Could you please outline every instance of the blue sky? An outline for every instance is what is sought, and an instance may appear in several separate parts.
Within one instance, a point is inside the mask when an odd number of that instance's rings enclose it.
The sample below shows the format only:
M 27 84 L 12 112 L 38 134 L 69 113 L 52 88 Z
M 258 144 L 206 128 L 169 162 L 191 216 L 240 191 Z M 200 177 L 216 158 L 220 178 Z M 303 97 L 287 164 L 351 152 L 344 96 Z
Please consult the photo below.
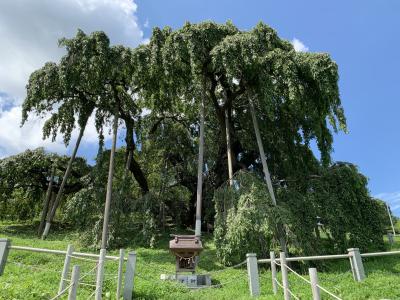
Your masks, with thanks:
M 32 14 L 19 12 L 23 9 L 15 7 L 17 1 L 6 0 L 0 3 L 0 37 L 8 42 L 0 52 L 0 156 L 43 144 L 38 137 L 33 138 L 31 133 L 19 134 L 21 140 L 33 140 L 30 144 L 15 142 L 15 135 L 12 139 L 4 134 L 5 126 L 17 118 L 19 105 L 24 96 L 23 88 L 27 74 L 47 60 L 59 58 L 60 50 L 55 48 L 57 37 L 73 35 L 78 27 L 88 31 L 105 30 L 113 42 L 134 46 L 150 37 L 152 26 L 170 26 L 178 29 L 185 21 L 196 22 L 207 20 L 222 22 L 230 20 L 241 29 L 250 29 L 260 21 L 267 23 L 276 30 L 281 37 L 289 40 L 298 39 L 312 52 L 328 52 L 339 65 L 341 98 L 347 117 L 349 133 L 335 136 L 333 159 L 354 162 L 368 178 L 371 193 L 387 200 L 396 214 L 400 216 L 400 158 L 398 154 L 400 146 L 400 123 L 398 115 L 400 111 L 400 56 L 400 1 L 395 0 L 375 1 L 282 1 L 174 0 L 139 0 L 133 3 L 128 0 L 120 0 L 92 1 L 63 0 L 64 4 L 57 6 L 54 1 L 45 0 L 37 11 L 38 16 L 32 24 L 39 26 L 41 21 L 44 25 L 32 35 L 28 35 L 29 27 L 7 23 L 1 15 L 8 4 L 13 18 L 33 18 Z M 29 54 L 37 59 L 2 75 L 2 67 L 7 66 L 11 54 L 3 49 L 18 49 L 23 53 L 16 62 L 24 61 Z M 92 128 L 79 154 L 90 157 L 95 154 L 95 134 Z M 43 145 L 62 153 L 63 145 L 47 142 Z M 30 54 L 25 51 L 26 35 L 34 37 L 31 42 Z M 41 45 L 36 45 L 38 37 L 42 33 Z M 34 6 L 33 1 L 25 1 L 26 6 Z M 20 69 L 28 71 L 19 76 Z M 52 32 L 44 32 L 54 27 Z
M 373 195 L 378 195 L 396 203 L 396 212 L 400 216 L 400 120 L 399 116 L 400 110 L 400 1 L 233 1 L 223 0 L 216 1 L 208 0 L 198 1 L 176 0 L 169 1 L 139 0 L 137 13 L 140 23 L 148 25 L 144 30 L 145 36 L 150 36 L 152 26 L 170 26 L 174 28 L 182 26 L 185 21 L 198 22 L 205 20 L 224 22 L 229 19 L 241 29 L 251 29 L 258 21 L 263 21 L 275 29 L 281 37 L 290 40 L 299 39 L 311 52 L 328 52 L 339 66 L 341 99 L 347 116 L 349 134 L 335 135 L 333 159 L 354 162 L 369 179 L 369 187 Z

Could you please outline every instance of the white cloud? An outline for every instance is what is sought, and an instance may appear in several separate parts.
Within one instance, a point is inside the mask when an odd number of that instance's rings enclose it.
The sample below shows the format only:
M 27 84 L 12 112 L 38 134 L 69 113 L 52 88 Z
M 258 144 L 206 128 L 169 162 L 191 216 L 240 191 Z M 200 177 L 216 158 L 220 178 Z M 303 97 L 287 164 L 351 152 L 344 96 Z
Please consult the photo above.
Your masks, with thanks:
M 39 147 L 43 147 L 47 150 L 64 154 L 68 151 L 64 144 L 61 136 L 57 137 L 56 141 L 52 142 L 50 138 L 43 140 L 42 137 L 42 128 L 46 118 L 42 119 L 35 117 L 31 117 L 22 128 L 20 127 L 21 121 L 21 106 L 16 106 L 6 111 L 0 111 L 0 158 L 21 152 L 27 149 L 34 149 Z M 98 141 L 98 135 L 94 123 L 94 117 L 91 117 L 88 121 L 82 140 L 82 143 L 97 145 Z M 78 135 L 78 129 L 74 129 L 72 135 L 69 147 L 73 147 Z M 106 140 L 111 138 L 109 126 L 103 130 Z
M 400 216 L 400 191 L 396 191 L 398 192 L 385 193 L 381 193 L 376 195 L 374 195 L 374 197 L 385 201 L 390 207 L 392 211 L 396 216 Z
M 46 61 L 58 61 L 65 50 L 58 48 L 58 39 L 62 37 L 73 37 L 79 28 L 88 33 L 101 30 L 109 36 L 112 44 L 121 44 L 129 46 L 135 46 L 143 42 L 143 33 L 138 25 L 137 19 L 135 15 L 137 6 L 133 0 L 43 0 L 39 1 L 19 0 L 1 0 L 0 5 L 0 37 L 1 41 L 0 54 L 0 157 L 17 153 L 26 149 L 42 146 L 49 150 L 65 153 L 66 150 L 60 139 L 53 143 L 49 140 L 43 141 L 41 128 L 44 120 L 34 119 L 30 120 L 23 128 L 19 127 L 21 119 L 21 104 L 25 96 L 25 86 L 31 72 L 41 67 Z M 97 135 L 92 121 L 90 121 L 82 142 L 91 143 L 97 143 Z M 78 133 L 74 132 L 71 144 Z
M 143 25 L 144 28 L 148 28 L 149 26 L 149 21 L 147 18 L 145 22 Z
M 294 38 L 291 42 L 294 47 L 295 51 L 300 52 L 306 52 L 310 49 L 308 47 L 303 44 L 303 42 L 296 38 Z

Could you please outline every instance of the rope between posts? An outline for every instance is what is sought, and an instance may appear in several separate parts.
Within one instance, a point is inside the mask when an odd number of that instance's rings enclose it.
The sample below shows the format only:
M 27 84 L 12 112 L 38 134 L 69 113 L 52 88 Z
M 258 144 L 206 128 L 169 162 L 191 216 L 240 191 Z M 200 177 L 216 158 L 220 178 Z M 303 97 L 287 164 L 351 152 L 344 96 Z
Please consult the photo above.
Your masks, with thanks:
M 284 288 L 283 285 L 281 285 L 279 281 L 275 278 L 274 279 L 275 281 L 278 285 L 279 286 L 283 289 Z
M 309 284 L 310 284 L 312 283 L 301 275 L 299 274 L 295 271 L 285 264 L 285 267 L 288 269 L 298 277 L 301 278 L 301 279 Z
M 74 258 L 80 260 L 93 262 L 97 262 L 99 261 L 95 259 L 85 258 L 81 257 L 72 255 L 68 255 L 68 257 Z
M 220 270 L 219 270 L 212 272 L 206 273 L 209 274 L 215 274 L 223 272 L 227 270 L 237 268 L 247 263 L 246 259 L 245 261 L 244 261 L 233 266 L 226 267 Z
M 295 274 L 297 276 L 309 284 L 311 284 L 311 282 L 299 274 L 289 267 L 290 266 L 285 265 L 285 267 Z M 335 295 L 318 284 L 316 285 L 322 290 L 327 293 L 331 296 L 335 298 L 335 299 L 342 300 L 342 299 Z M 288 288 L 288 290 L 292 296 L 296 298 L 296 296 L 292 294 L 292 293 Z
M 320 289 L 328 294 L 334 298 L 338 300 L 342 300 L 342 299 L 332 293 L 324 288 L 318 284 L 317 285 Z
M 80 285 L 88 286 L 95 287 L 97 286 L 94 284 L 83 282 L 79 282 L 79 286 Z
M 293 297 L 294 298 L 297 300 L 299 300 L 299 299 L 288 287 L 287 290 Z
M 50 300 L 54 300 L 57 299 L 65 293 L 73 284 L 72 282 L 70 285 L 69 285 L 65 288 L 59 293 L 57 295 L 50 299 Z
M 88 300 L 92 297 L 93 297 L 96 292 L 97 291 L 99 287 L 97 287 L 93 292 L 93 293 L 88 296 L 87 300 Z
M 79 281 L 88 276 L 93 274 L 92 271 L 96 269 L 98 267 L 98 263 L 96 263 L 96 265 L 89 271 L 82 275 L 79 279 Z
M 299 300 L 299 298 L 294 294 L 293 293 L 291 290 L 287 288 L 288 292 L 297 300 Z M 281 284 L 280 283 L 275 277 L 274 279 L 275 281 L 278 285 L 279 286 L 283 289 L 284 289 L 283 285 Z

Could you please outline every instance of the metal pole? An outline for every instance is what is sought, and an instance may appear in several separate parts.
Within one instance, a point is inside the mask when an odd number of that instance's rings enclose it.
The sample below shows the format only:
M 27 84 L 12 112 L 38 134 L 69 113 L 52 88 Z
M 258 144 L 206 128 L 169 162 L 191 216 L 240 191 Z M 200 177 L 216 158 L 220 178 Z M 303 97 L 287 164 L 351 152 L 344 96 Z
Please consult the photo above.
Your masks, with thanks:
M 196 212 L 195 235 L 199 237 L 201 236 L 201 218 L 202 200 L 202 196 L 203 174 L 203 169 L 204 147 L 204 124 L 205 104 L 205 100 L 203 95 L 200 106 L 200 125 L 199 148 L 198 166 L 197 183 L 197 189 Z
M 118 268 L 118 274 L 117 285 L 116 298 L 117 300 L 120 299 L 122 282 L 122 278 L 124 259 L 124 249 L 120 249 L 119 263 Z
M 288 272 L 286 266 L 287 263 L 286 260 L 285 252 L 280 252 L 280 259 L 282 278 L 282 282 L 284 293 L 284 300 L 290 300 L 289 285 L 288 276 Z
M 276 283 L 277 277 L 277 273 L 275 259 L 275 255 L 274 251 L 270 251 L 271 266 L 272 284 L 273 292 L 276 296 L 278 290 L 277 285 L 277 281 Z
M 321 299 L 320 294 L 320 290 L 318 286 L 318 282 L 317 269 L 315 268 L 309 268 L 309 273 L 311 285 L 313 300 L 319 300 Z
M 114 172 L 115 153 L 118 127 L 118 114 L 119 107 L 117 103 L 113 126 L 113 135 L 112 146 L 110 155 L 109 168 L 107 186 L 106 198 L 104 215 L 102 235 L 101 249 L 106 249 L 107 245 L 108 232 L 108 228 L 110 213 L 110 209 L 112 194 L 112 184 Z
M 73 245 L 69 244 L 67 248 L 67 251 L 65 257 L 63 269 L 61 276 L 58 293 L 61 293 L 65 288 L 66 284 L 66 280 L 68 277 L 68 273 L 71 260 L 71 256 L 73 253 L 73 249 L 74 251 Z
M 386 202 L 386 206 L 388 213 L 391 225 L 394 237 L 395 235 L 396 237 L 396 234 L 394 226 L 392 219 L 391 213 L 390 210 L 389 206 Z
M 69 290 L 68 299 L 69 300 L 76 300 L 78 286 L 79 284 L 80 270 L 80 266 L 78 265 L 74 265 L 73 268 L 71 279 L 71 284 L 72 284 Z

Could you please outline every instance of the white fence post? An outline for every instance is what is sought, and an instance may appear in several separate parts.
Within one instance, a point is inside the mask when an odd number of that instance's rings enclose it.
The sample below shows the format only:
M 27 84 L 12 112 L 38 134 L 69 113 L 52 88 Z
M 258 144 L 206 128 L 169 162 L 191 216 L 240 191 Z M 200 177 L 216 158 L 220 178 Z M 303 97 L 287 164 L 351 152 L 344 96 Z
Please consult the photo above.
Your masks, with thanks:
M 124 249 L 120 249 L 119 261 L 118 270 L 117 287 L 116 295 L 116 299 L 118 300 L 120 299 L 122 282 L 122 278 L 124 259 Z
M 78 286 L 79 284 L 80 270 L 80 266 L 78 265 L 74 265 L 73 268 L 71 278 L 71 286 L 69 290 L 68 299 L 69 300 L 76 300 Z
M 7 260 L 8 255 L 9 251 L 10 240 L 3 238 L 1 238 L 0 241 L 0 276 L 3 274 Z
M 104 266 L 106 253 L 106 249 L 101 249 L 100 252 L 97 269 L 96 284 L 95 296 L 95 300 L 101 300 L 102 298 L 102 288 L 104 276 Z
M 131 300 L 134 286 L 134 280 L 136 261 L 136 253 L 131 251 L 128 255 L 128 259 L 126 267 L 125 279 L 123 295 L 123 299 L 126 300 Z
M 359 282 L 366 278 L 362 260 L 360 253 L 359 248 L 351 248 L 347 250 L 350 256 L 350 262 L 354 280 L 359 281 Z
M 290 300 L 289 285 L 288 276 L 288 272 L 286 266 L 287 263 L 286 260 L 285 252 L 280 252 L 280 259 L 282 278 L 282 282 L 284 293 L 284 300 Z
M 66 284 L 66 280 L 68 277 L 68 273 L 71 260 L 71 255 L 72 255 L 74 250 L 73 245 L 69 244 L 67 248 L 67 251 L 65 257 L 63 269 L 61 275 L 61 276 L 58 293 L 61 293 L 65 288 Z
M 259 282 L 258 265 L 257 258 L 255 253 L 248 253 L 247 255 L 246 253 L 247 266 L 249 282 L 250 295 L 256 297 L 260 295 L 260 287 Z
M 321 299 L 320 294 L 320 290 L 318 286 L 318 280 L 317 269 L 315 268 L 309 268 L 309 273 L 311 285 L 313 300 L 319 300 Z
M 276 267 L 275 259 L 276 259 L 274 251 L 270 251 L 271 266 L 272 284 L 273 292 L 276 296 L 278 290 L 277 285 L 277 281 L 276 283 L 277 278 L 277 274 Z

